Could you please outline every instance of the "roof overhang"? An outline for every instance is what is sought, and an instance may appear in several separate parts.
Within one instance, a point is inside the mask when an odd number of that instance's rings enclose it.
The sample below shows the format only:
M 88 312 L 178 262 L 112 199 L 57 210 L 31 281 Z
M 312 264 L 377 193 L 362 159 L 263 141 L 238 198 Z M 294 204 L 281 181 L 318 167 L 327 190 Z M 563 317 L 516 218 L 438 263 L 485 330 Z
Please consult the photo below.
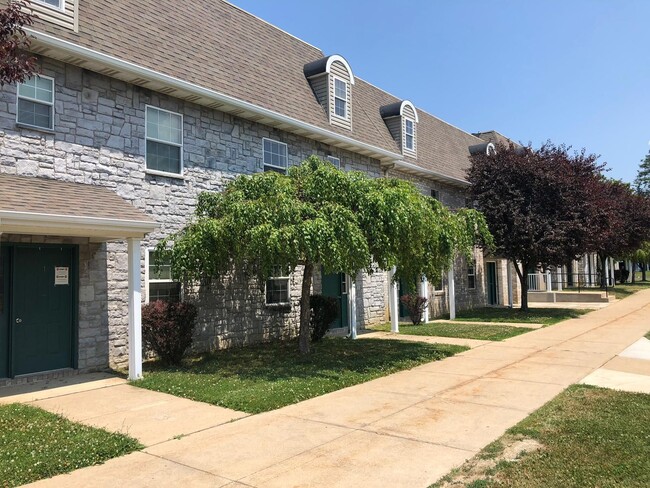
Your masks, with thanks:
M 448 176 L 432 170 L 426 169 L 412 163 L 402 160 L 394 160 L 390 166 L 390 167 L 408 174 L 415 175 L 456 187 L 463 188 L 470 186 L 469 182 L 465 180 Z
M 216 109 L 246 119 L 319 141 L 329 145 L 352 151 L 385 162 L 400 158 L 399 154 L 299 120 L 216 91 L 100 52 L 27 27 L 25 31 L 32 37 L 31 50 L 36 53 L 91 70 L 96 72 L 197 104 Z
M 24 212 L 4 211 L 0 210 L 0 233 L 43 235 L 51 235 L 73 237 L 84 237 L 99 241 L 118 240 L 129 238 L 142 238 L 160 226 L 156 223 L 149 221 L 141 221 L 75 216 Z

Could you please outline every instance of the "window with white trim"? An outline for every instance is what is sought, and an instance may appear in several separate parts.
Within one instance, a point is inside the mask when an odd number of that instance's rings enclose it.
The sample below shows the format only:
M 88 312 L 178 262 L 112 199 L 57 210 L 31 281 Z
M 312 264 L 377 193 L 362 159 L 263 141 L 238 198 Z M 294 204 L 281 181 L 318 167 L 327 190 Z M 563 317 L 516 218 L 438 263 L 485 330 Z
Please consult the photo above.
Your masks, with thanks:
M 181 114 L 176 113 L 150 106 L 146 106 L 146 168 L 150 170 L 175 174 L 182 174 L 183 168 L 182 160 L 183 138 L 183 119 Z
M 280 267 L 276 267 L 274 271 L 274 276 L 270 277 L 266 282 L 265 291 L 265 301 L 266 305 L 290 305 L 289 280 L 289 274 L 288 270 L 284 270 Z
M 287 144 L 277 141 L 271 139 L 263 138 L 263 159 L 264 171 L 274 171 L 282 173 L 286 173 L 288 165 L 288 148 Z
M 42 4 L 52 7 L 53 7 L 59 10 L 64 10 L 65 2 L 65 0 L 33 0 L 37 3 Z
M 340 169 L 340 158 L 333 156 L 329 155 L 328 157 L 327 155 L 327 160 L 338 169 Z
M 48 77 L 36 75 L 17 85 L 17 123 L 32 127 L 51 130 L 54 128 L 54 80 Z
M 347 99 L 348 83 L 343 80 L 338 78 L 334 78 L 334 114 L 339 117 L 346 119 L 348 118 Z
M 413 120 L 407 118 L 405 121 L 405 149 L 412 151 L 416 150 L 415 149 L 415 125 Z
M 476 287 L 476 260 L 473 259 L 468 263 L 467 268 L 468 285 L 468 289 L 475 289 Z
M 180 301 L 181 295 L 181 283 L 173 280 L 171 267 L 171 263 L 160 258 L 155 251 L 149 249 L 147 263 L 148 267 L 147 272 L 147 302 L 161 300 L 171 302 L 176 302 Z

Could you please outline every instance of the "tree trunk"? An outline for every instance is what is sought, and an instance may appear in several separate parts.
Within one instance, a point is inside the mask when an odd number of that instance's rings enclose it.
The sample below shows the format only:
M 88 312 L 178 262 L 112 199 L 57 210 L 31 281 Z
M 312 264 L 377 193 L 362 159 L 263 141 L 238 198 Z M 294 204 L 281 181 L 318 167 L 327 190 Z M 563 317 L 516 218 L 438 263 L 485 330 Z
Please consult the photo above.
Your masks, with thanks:
M 314 265 L 310 262 L 306 262 L 304 265 L 302 286 L 300 304 L 300 317 L 299 340 L 299 349 L 301 354 L 309 354 L 310 350 L 310 317 L 311 313 L 310 306 L 310 296 Z
M 631 278 L 631 282 L 633 285 L 636 281 L 635 276 L 636 278 L 636 270 L 637 264 L 635 261 L 631 261 L 631 274 L 632 272 Z
M 527 312 L 528 310 L 528 282 L 526 270 L 528 269 L 528 265 L 526 263 L 522 263 L 522 270 L 519 269 L 517 262 L 513 260 L 514 267 L 518 276 L 520 282 L 521 292 L 521 310 Z

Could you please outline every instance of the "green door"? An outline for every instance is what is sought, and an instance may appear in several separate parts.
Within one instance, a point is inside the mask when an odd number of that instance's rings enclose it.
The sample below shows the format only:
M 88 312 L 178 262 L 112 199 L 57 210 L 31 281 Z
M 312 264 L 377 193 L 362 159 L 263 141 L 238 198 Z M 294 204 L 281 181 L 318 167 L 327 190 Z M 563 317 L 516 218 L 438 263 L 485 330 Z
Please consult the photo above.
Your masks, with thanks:
M 486 262 L 487 276 L 487 295 L 488 305 L 497 305 L 497 283 L 496 262 Z
M 11 360 L 13 376 L 70 367 L 73 367 L 73 312 L 74 294 L 73 249 L 69 247 L 24 247 L 16 246 L 13 251 L 11 317 L 10 324 L 12 340 Z
M 329 329 L 342 328 L 348 328 L 348 300 L 346 275 L 342 273 L 335 273 L 331 274 L 322 274 L 322 294 L 325 296 L 336 297 L 339 307 L 339 314 L 335 321 L 331 323 Z
M 5 378 L 9 376 L 9 293 L 9 250 L 6 246 L 0 245 L 0 378 Z

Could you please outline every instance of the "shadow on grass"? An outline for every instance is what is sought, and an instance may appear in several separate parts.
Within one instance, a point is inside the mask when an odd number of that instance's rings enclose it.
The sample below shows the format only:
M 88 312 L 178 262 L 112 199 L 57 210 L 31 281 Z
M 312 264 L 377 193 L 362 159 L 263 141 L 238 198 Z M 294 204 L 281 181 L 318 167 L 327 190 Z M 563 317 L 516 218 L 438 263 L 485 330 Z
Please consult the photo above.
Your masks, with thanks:
M 486 307 L 472 310 L 468 310 L 456 313 L 456 321 L 473 321 L 513 323 L 540 323 L 546 325 L 551 325 L 566 320 L 579 317 L 593 310 L 591 309 L 546 308 L 531 308 L 526 312 L 516 308 L 498 308 Z

